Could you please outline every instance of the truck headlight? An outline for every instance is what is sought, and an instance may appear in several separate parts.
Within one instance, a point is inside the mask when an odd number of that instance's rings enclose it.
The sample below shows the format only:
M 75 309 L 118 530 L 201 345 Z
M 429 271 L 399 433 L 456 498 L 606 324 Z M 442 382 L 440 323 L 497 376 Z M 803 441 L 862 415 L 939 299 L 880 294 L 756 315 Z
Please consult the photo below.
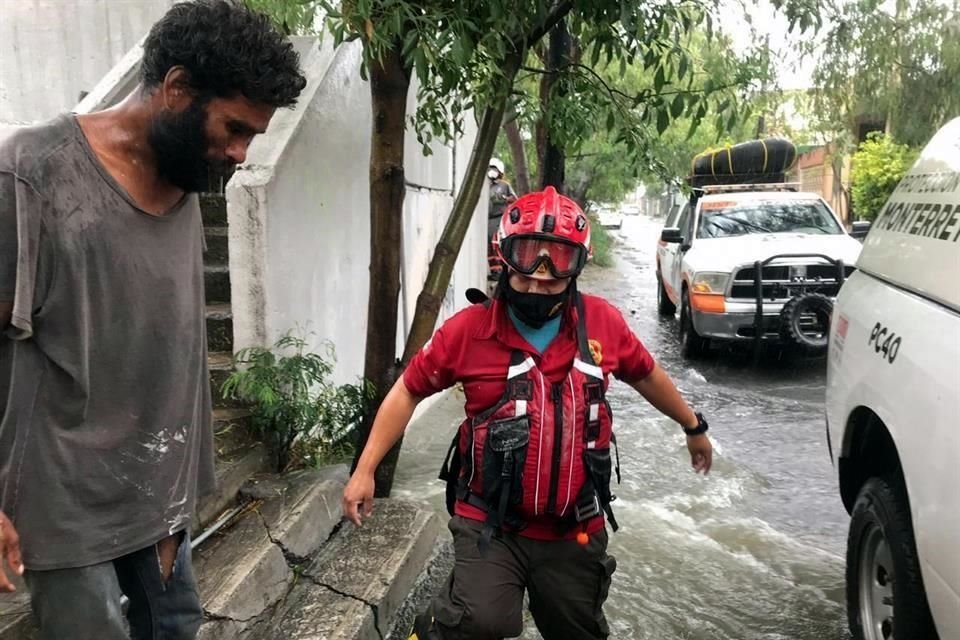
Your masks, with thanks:
M 730 273 L 709 272 L 695 274 L 692 283 L 692 290 L 695 293 L 708 294 L 723 294 L 725 290 L 730 277 Z

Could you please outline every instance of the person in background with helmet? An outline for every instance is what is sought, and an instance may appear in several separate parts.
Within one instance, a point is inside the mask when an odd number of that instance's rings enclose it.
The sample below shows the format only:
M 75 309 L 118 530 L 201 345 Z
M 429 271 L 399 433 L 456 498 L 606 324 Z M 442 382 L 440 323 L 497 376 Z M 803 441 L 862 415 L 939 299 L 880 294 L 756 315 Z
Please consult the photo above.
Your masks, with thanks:
M 620 312 L 600 297 L 578 293 L 576 281 L 587 259 L 590 243 L 590 223 L 576 203 L 550 187 L 521 197 L 504 211 L 498 231 L 498 256 L 505 265 L 493 299 L 472 305 L 445 322 L 412 361 L 382 404 L 356 470 L 343 492 L 344 517 L 358 525 L 373 512 L 374 469 L 403 433 L 419 401 L 459 382 L 464 386 L 466 418 L 453 441 L 440 476 L 446 479 L 456 563 L 445 587 L 417 622 L 412 638 L 494 640 L 521 635 L 523 596 L 526 589 L 534 620 L 544 640 L 591 640 L 608 638 L 609 629 L 602 610 L 617 562 L 607 552 L 607 524 L 618 529 L 612 508 L 611 475 L 620 473 L 611 416 L 605 396 L 610 374 L 627 383 L 684 430 L 694 471 L 707 473 L 713 461 L 704 417 L 692 410 L 629 327 Z
M 491 158 L 487 174 L 490 181 L 489 190 L 488 229 L 488 275 L 496 279 L 500 270 L 500 263 L 494 245 L 494 237 L 498 229 L 503 212 L 506 205 L 516 200 L 517 196 L 509 182 L 504 179 L 505 166 L 503 162 L 496 158 Z

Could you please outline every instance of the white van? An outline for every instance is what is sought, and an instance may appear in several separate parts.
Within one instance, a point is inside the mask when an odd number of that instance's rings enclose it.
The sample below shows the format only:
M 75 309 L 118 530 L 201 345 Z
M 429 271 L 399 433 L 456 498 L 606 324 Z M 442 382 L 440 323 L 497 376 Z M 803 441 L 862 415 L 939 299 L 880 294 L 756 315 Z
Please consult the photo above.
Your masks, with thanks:
M 851 515 L 847 549 L 847 596 L 850 627 L 856 640 L 930 640 L 960 640 L 960 117 L 947 124 L 934 138 L 883 208 L 865 241 L 856 269 L 839 294 L 833 316 L 828 358 L 827 411 L 828 444 L 838 472 L 840 496 Z

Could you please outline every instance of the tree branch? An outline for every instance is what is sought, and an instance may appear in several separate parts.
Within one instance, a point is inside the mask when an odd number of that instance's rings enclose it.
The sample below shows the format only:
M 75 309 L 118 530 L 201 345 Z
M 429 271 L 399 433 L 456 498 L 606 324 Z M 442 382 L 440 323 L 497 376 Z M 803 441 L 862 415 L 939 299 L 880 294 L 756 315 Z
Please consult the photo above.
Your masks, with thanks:
M 573 6 L 572 0 L 560 0 L 551 9 L 541 24 L 537 25 L 528 33 L 522 36 L 511 38 L 511 42 L 516 50 L 523 50 L 538 42 L 572 10 Z
M 639 104 L 651 98 L 681 94 L 688 95 L 705 93 L 705 89 L 679 89 L 671 91 L 662 91 L 658 93 L 648 93 L 644 92 L 634 95 L 628 94 L 609 85 L 607 81 L 594 70 L 588 66 L 581 63 L 570 63 L 559 68 L 555 71 L 526 66 L 521 67 L 522 70 L 535 74 L 549 75 L 572 68 L 584 70 L 601 85 L 603 89 L 612 96 L 616 95 L 630 101 L 634 104 Z M 714 92 L 725 89 L 740 87 L 745 83 L 733 82 L 724 85 L 720 85 L 714 88 Z

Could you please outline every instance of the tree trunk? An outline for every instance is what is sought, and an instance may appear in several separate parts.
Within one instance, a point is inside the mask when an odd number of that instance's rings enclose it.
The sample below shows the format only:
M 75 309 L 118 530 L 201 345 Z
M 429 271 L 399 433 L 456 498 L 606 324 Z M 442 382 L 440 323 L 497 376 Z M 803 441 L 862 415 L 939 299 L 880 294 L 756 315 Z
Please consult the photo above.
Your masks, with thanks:
M 498 97 L 484 112 L 466 171 L 465 177 L 432 258 L 424 286 L 418 298 L 416 309 L 402 359 L 405 364 L 432 336 L 443 299 L 448 287 L 454 266 L 481 193 L 488 165 L 505 112 L 508 94 L 520 65 L 520 58 L 518 54 L 508 57 L 504 65 L 501 91 Z
M 386 51 L 381 61 L 370 64 L 370 85 L 373 116 L 371 152 L 369 170 L 370 200 L 370 279 L 364 372 L 364 378 L 375 388 L 375 395 L 361 427 L 359 444 L 353 464 L 354 468 L 367 441 L 377 409 L 398 377 L 400 371 L 396 359 L 396 349 L 401 260 L 403 205 L 405 193 L 404 164 L 404 146 L 406 130 L 406 105 L 412 70 L 404 66 L 398 42 L 396 47 Z M 386 460 L 378 468 L 376 474 L 376 496 L 381 497 L 389 495 L 395 470 Z
M 514 171 L 513 181 L 516 193 L 520 196 L 530 192 L 530 184 L 525 149 L 517 120 L 516 111 L 512 106 L 508 111 L 503 125 L 503 129 L 510 148 Z
M 570 60 L 571 50 L 571 40 L 564 21 L 560 21 L 550 32 L 549 51 L 549 65 L 548 70 L 552 85 L 548 91 L 549 100 L 554 93 L 560 97 L 565 93 L 563 80 L 559 77 Z M 562 194 L 564 185 L 565 174 L 565 152 L 563 148 L 555 143 L 548 130 L 546 136 L 541 173 L 540 187 L 554 186 Z
M 483 115 L 462 185 L 431 260 L 426 280 L 417 301 L 416 309 L 402 358 L 395 368 L 398 373 L 432 336 L 443 299 L 448 287 L 454 266 L 481 193 L 496 140 L 506 109 L 507 93 L 519 68 L 519 56 L 505 64 L 503 98 L 487 108 Z M 375 477 L 377 498 L 387 496 L 390 492 L 402 444 L 402 437 L 385 457 L 377 469 Z

